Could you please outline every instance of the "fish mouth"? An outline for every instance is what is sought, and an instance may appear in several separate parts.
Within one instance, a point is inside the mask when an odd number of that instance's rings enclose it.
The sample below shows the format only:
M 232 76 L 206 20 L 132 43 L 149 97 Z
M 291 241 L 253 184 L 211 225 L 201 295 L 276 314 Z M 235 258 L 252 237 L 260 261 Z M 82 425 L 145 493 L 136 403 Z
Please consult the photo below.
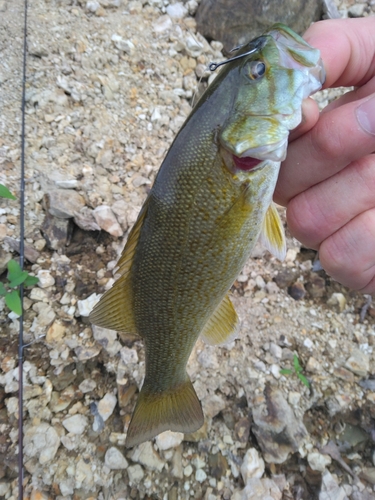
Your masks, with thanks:
M 280 162 L 284 160 L 286 156 L 287 143 L 287 139 L 284 139 L 276 143 L 262 146 L 255 148 L 249 148 L 240 154 L 236 153 L 239 148 L 238 144 L 234 151 L 230 151 L 234 165 L 236 170 L 247 171 L 253 170 L 265 161 L 269 161 Z
M 241 145 L 241 144 L 236 145 L 236 150 L 234 153 L 238 155 L 241 158 L 251 157 L 260 160 L 282 161 L 285 160 L 288 140 L 287 136 L 276 143 L 268 144 L 253 148 L 242 149 L 247 146 L 245 144 Z M 237 153 L 240 152 L 240 154 Z
M 259 165 L 263 160 L 251 157 L 241 157 L 235 156 L 233 153 L 232 158 L 235 165 L 236 169 L 243 171 L 249 171 L 253 169 Z

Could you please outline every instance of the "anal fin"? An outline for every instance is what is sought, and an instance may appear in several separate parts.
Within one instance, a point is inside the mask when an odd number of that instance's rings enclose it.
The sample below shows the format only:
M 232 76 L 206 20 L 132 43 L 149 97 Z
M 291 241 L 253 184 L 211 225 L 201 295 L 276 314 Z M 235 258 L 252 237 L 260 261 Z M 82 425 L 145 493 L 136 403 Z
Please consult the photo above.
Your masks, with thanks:
M 280 260 L 284 260 L 286 255 L 286 242 L 284 228 L 275 204 L 272 202 L 267 211 L 263 223 L 262 231 L 260 237 L 260 241 L 274 256 Z
M 201 333 L 201 336 L 205 342 L 211 345 L 216 345 L 230 342 L 237 334 L 239 323 L 239 319 L 232 303 L 228 295 L 227 294 L 209 319 Z

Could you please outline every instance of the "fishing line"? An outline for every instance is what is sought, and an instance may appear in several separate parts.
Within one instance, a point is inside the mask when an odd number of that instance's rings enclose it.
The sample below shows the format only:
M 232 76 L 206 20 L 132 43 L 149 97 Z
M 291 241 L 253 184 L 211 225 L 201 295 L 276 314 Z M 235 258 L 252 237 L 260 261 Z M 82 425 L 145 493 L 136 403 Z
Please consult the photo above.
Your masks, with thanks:
M 26 67 L 27 45 L 27 13 L 28 7 L 27 0 L 24 0 L 23 56 L 22 81 L 21 114 L 21 161 L 20 184 L 20 242 L 19 246 L 20 260 L 20 266 L 23 271 L 24 266 L 24 249 L 25 219 L 25 106 L 26 100 L 25 96 L 26 90 Z M 23 463 L 23 351 L 24 347 L 23 340 L 23 318 L 24 320 L 23 308 L 24 288 L 22 283 L 19 288 L 22 312 L 19 321 L 19 333 L 18 356 L 19 378 L 18 411 L 18 499 L 23 500 L 23 478 L 24 474 Z

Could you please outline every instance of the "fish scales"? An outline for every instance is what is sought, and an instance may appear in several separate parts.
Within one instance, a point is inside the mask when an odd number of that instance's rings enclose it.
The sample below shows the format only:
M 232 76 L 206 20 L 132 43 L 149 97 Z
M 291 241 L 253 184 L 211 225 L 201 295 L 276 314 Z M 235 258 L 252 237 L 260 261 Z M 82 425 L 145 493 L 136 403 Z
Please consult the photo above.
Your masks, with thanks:
M 167 429 L 184 432 L 196 431 L 204 422 L 200 403 L 186 371 L 187 362 L 196 341 L 200 335 L 211 344 L 220 344 L 233 337 L 238 327 L 238 319 L 227 293 L 245 263 L 258 238 L 280 259 L 285 255 L 285 240 L 282 225 L 272 199 L 281 161 L 285 158 L 288 134 L 301 120 L 302 99 L 320 88 L 324 80 L 324 73 L 319 53 L 288 28 L 277 24 L 270 31 L 239 49 L 238 57 L 227 63 L 199 101 L 175 139 L 159 171 L 153 186 L 131 233 L 119 262 L 120 278 L 95 307 L 90 316 L 91 321 L 101 326 L 138 334 L 144 340 L 146 364 L 145 379 L 128 429 L 126 445 L 133 446 Z

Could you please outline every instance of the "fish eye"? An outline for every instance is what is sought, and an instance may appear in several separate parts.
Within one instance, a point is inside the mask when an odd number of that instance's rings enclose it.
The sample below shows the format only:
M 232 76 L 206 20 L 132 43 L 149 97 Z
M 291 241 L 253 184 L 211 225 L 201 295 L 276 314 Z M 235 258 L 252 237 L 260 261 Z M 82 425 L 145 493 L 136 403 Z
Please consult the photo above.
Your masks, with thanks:
M 266 66 L 264 62 L 260 61 L 252 61 L 249 66 L 248 76 L 251 80 L 255 80 L 264 76 L 266 70 Z

